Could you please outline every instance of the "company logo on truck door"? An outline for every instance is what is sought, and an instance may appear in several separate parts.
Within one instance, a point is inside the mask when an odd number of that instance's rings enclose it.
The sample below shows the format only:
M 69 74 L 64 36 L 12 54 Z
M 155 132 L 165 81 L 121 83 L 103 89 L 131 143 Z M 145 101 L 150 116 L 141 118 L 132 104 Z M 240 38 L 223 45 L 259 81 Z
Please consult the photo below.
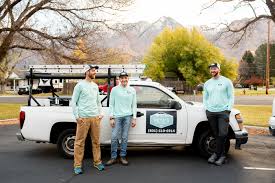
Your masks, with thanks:
M 147 111 L 146 114 L 146 133 L 176 133 L 177 120 L 176 111 Z

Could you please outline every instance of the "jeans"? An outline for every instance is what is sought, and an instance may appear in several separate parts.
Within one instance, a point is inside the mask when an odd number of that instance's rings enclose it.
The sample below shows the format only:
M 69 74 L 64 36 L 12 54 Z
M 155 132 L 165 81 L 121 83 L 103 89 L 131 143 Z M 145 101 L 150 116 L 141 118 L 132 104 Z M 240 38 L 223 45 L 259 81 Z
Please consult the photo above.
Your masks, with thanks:
M 206 111 L 206 114 L 210 125 L 211 131 L 213 135 L 216 140 L 216 148 L 215 153 L 216 153 L 218 157 L 225 155 L 224 153 L 225 151 L 225 144 L 228 137 L 229 118 L 230 111 L 214 112 Z
M 119 139 L 121 139 L 120 150 L 120 155 L 121 157 L 125 157 L 127 153 L 128 132 L 129 130 L 132 118 L 132 116 L 126 116 L 122 117 L 119 117 L 115 118 L 115 125 L 112 129 L 111 146 L 111 157 L 112 159 L 116 159 L 117 157 L 117 151 L 118 147 Z

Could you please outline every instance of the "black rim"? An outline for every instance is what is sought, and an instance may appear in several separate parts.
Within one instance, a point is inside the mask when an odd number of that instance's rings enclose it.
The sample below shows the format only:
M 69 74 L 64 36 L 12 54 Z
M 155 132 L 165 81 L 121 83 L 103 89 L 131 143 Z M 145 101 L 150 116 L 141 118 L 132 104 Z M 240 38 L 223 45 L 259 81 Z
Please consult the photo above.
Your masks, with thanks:
M 214 152 L 216 148 L 216 142 L 215 138 L 211 136 L 207 136 L 205 140 L 205 148 L 206 152 L 210 154 L 214 153 Z

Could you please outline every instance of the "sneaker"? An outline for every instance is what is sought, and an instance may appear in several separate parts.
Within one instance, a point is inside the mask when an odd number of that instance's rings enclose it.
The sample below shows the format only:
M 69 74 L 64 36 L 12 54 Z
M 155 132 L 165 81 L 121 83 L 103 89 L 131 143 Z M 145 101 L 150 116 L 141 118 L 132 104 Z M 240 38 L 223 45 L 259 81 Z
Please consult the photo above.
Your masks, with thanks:
M 216 153 L 213 153 L 209 159 L 208 158 L 208 163 L 212 163 L 211 164 L 215 163 L 215 162 L 217 159 L 218 158 Z
M 99 170 L 99 171 L 103 171 L 105 168 L 103 164 L 101 163 L 97 165 L 95 165 L 93 166 Z
M 215 160 L 215 165 L 220 166 L 226 162 L 226 157 L 225 156 L 221 156 L 216 162 Z
M 128 164 L 128 160 L 127 162 L 126 157 L 120 157 L 120 160 L 121 164 L 127 166 Z
M 82 168 L 80 167 L 75 167 L 74 170 L 74 174 L 77 175 L 84 173 L 82 172 Z
M 104 165 L 109 166 L 110 166 L 116 163 L 117 163 L 117 159 L 112 158 Z

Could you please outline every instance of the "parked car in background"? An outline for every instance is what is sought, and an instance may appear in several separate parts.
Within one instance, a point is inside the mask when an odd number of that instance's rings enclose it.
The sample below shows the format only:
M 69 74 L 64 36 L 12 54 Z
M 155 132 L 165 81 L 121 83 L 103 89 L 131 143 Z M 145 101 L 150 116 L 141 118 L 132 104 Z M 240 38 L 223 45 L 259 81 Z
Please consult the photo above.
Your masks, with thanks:
M 20 95 L 24 94 L 28 95 L 29 93 L 29 86 L 23 86 L 25 87 L 20 87 L 18 91 L 19 96 Z M 42 93 L 42 89 L 40 88 L 36 88 L 38 89 L 32 89 L 32 94 L 38 94 Z
M 235 84 L 235 88 L 242 88 L 244 87 L 240 84 Z

